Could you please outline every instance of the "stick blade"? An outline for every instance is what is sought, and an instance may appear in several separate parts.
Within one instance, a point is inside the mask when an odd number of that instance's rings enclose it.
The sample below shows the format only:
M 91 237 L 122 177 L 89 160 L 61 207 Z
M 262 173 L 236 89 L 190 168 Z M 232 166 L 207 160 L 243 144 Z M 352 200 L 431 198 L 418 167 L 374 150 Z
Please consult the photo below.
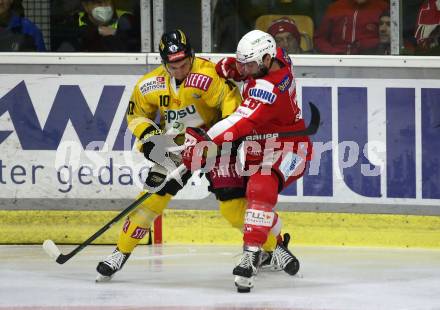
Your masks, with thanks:
M 311 115 L 311 120 L 309 126 L 309 127 L 311 130 L 310 136 L 311 135 L 315 135 L 318 130 L 320 126 L 320 123 L 321 119 L 319 109 L 311 102 L 309 102 L 310 107 L 312 116 Z
M 56 261 L 56 260 L 61 254 L 60 250 L 58 248 L 52 240 L 45 240 L 43 244 L 43 248 L 48 255 Z

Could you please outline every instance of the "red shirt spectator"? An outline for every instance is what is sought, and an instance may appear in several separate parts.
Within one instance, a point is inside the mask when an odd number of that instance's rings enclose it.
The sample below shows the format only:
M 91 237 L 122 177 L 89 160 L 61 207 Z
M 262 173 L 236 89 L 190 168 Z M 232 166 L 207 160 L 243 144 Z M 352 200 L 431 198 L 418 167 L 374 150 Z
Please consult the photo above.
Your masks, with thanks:
M 417 21 L 417 26 L 415 36 L 417 40 L 417 44 L 422 48 L 427 49 L 435 47 L 439 45 L 440 31 L 440 0 L 428 0 L 421 5 L 418 16 Z
M 289 54 L 293 54 L 302 53 L 300 46 L 301 36 L 299 31 L 294 21 L 287 17 L 283 17 L 272 22 L 272 23 L 268 29 L 267 32 L 273 36 L 276 42 L 277 47 L 284 48 Z
M 333 54 L 362 54 L 378 46 L 379 42 L 378 28 L 380 15 L 385 11 L 389 9 L 389 4 L 382 0 L 339 0 L 329 5 L 322 22 L 315 35 L 315 46 L 318 51 L 322 53 Z

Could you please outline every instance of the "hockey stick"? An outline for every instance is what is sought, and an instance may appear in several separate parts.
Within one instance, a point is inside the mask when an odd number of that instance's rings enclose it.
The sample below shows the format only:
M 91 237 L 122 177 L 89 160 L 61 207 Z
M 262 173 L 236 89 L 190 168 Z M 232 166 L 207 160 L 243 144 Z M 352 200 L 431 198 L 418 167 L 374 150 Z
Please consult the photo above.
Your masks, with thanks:
M 100 236 L 121 219 L 123 218 L 153 194 L 153 192 L 146 192 L 140 197 L 105 225 L 95 233 L 69 253 L 67 254 L 62 254 L 59 249 L 56 245 L 52 240 L 45 240 L 43 244 L 43 248 L 48 255 L 54 259 L 57 263 L 62 264 L 66 262 Z M 186 170 L 185 166 L 182 164 L 169 174 L 164 182 L 166 182 L 183 174 Z
M 110 221 L 94 234 L 68 254 L 62 254 L 56 244 L 51 240 L 45 240 L 43 244 L 43 248 L 49 256 L 53 258 L 58 264 L 63 264 L 91 243 L 105 232 L 121 219 L 123 218 L 153 194 L 152 192 L 147 192 L 135 201 L 114 218 Z M 243 138 L 242 140 L 250 141 L 281 137 L 288 137 L 312 135 L 316 133 L 319 127 L 320 121 L 320 113 L 316 106 L 311 102 L 309 102 L 311 110 L 311 120 L 308 127 L 306 129 L 298 131 L 262 134 L 250 135 Z M 171 173 L 164 182 L 176 177 L 176 173 L 180 176 L 186 168 L 182 165 L 181 165 Z M 181 150 L 182 146 L 176 147 L 176 151 Z
M 309 104 L 311 111 L 311 118 L 308 128 L 307 126 L 304 130 L 285 132 L 271 133 L 250 135 L 243 137 L 242 140 L 249 141 L 263 140 L 271 138 L 292 137 L 299 136 L 303 136 L 314 135 L 318 131 L 320 123 L 320 113 L 317 107 L 310 101 Z
M 318 108 L 310 101 L 309 104 L 311 111 L 311 119 L 308 127 L 303 130 L 286 132 L 268 133 L 264 134 L 258 134 L 248 135 L 241 138 L 237 141 L 253 141 L 269 139 L 269 138 L 288 137 L 303 136 L 314 135 L 318 131 L 320 124 L 320 113 Z M 184 151 L 186 145 L 181 145 L 176 147 L 168 149 L 171 151 L 178 152 Z

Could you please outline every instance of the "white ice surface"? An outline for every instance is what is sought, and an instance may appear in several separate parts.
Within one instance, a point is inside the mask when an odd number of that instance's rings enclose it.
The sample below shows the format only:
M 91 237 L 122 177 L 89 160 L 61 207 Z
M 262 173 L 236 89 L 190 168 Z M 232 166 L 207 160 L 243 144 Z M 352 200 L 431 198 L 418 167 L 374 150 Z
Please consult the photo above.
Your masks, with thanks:
M 139 246 L 122 270 L 109 283 L 95 283 L 95 268 L 98 260 L 112 252 L 113 246 L 89 246 L 63 265 L 59 265 L 47 256 L 41 246 L 0 246 L 0 309 L 28 307 L 36 309 L 125 309 L 133 307 L 137 309 L 293 309 L 297 310 L 334 309 L 384 309 L 388 310 L 407 309 L 440 309 L 440 250 L 325 247 L 295 247 L 294 251 L 302 263 L 299 275 L 292 277 L 282 272 L 267 272 L 259 274 L 255 287 L 250 294 L 238 294 L 233 284 L 232 269 L 241 251 L 239 246 L 165 246 Z M 73 246 L 60 246 L 62 253 L 70 252 Z

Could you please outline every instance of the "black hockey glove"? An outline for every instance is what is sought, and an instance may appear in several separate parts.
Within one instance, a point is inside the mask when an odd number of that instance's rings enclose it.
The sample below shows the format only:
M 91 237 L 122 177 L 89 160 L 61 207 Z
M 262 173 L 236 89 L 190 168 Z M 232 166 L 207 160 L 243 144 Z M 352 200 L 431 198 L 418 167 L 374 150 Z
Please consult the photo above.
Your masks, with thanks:
M 150 126 L 143 132 L 140 138 L 142 145 L 141 150 L 147 160 L 160 164 L 161 160 L 161 153 L 165 152 L 164 148 L 160 146 L 160 142 L 161 138 L 160 136 L 163 132 L 162 130 L 158 129 L 153 126 Z

